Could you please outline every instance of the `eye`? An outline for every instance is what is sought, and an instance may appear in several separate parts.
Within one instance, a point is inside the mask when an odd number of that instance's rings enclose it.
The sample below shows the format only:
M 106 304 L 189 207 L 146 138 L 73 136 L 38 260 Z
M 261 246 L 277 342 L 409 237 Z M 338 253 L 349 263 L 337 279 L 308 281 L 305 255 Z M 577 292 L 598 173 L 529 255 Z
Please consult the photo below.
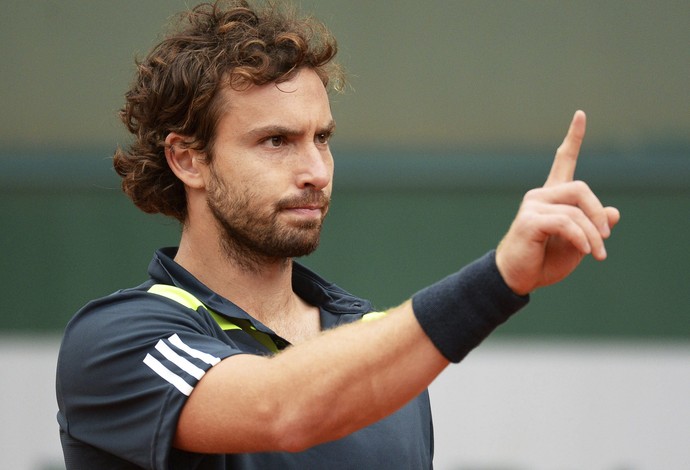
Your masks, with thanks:
M 271 136 L 265 139 L 264 141 L 265 145 L 266 145 L 273 148 L 278 148 L 285 144 L 287 139 L 283 136 L 279 135 L 274 135 L 276 136 Z
M 331 134 L 329 133 L 320 133 L 322 134 L 317 134 L 315 138 L 315 142 L 319 144 L 328 144 L 329 140 L 330 140 Z

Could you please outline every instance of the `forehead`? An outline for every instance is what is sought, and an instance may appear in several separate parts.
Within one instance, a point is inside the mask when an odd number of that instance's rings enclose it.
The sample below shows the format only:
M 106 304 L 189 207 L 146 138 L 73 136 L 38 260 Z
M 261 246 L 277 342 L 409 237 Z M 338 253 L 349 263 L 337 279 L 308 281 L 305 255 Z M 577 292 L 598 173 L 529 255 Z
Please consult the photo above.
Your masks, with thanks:
M 219 131 L 231 129 L 236 132 L 250 131 L 255 128 L 276 125 L 293 127 L 300 129 L 307 127 L 317 127 L 325 125 L 332 120 L 328 95 L 325 87 L 318 75 L 312 69 L 302 69 L 291 79 L 281 83 L 271 83 L 259 86 L 252 86 L 243 90 L 236 90 L 228 87 L 223 90 L 223 105 L 224 109 L 219 124 Z

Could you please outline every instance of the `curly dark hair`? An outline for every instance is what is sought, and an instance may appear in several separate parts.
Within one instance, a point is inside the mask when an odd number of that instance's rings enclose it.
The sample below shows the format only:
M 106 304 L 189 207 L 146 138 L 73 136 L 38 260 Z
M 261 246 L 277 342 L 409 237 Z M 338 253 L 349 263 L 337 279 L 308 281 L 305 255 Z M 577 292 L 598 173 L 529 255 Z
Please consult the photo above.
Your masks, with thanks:
M 126 95 L 126 103 L 119 116 L 135 139 L 128 149 L 117 148 L 113 160 L 114 169 L 122 178 L 122 189 L 142 211 L 149 213 L 163 213 L 184 223 L 187 215 L 185 187 L 168 166 L 165 156 L 165 138 L 172 132 L 189 137 L 188 147 L 203 151 L 210 160 L 215 130 L 223 108 L 222 88 L 228 86 L 239 91 L 251 86 L 290 80 L 301 67 L 314 69 L 328 90 L 340 90 L 344 84 L 344 73 L 333 59 L 337 51 L 337 43 L 327 28 L 312 17 L 301 17 L 290 7 L 269 2 L 259 8 L 250 6 L 246 0 L 233 0 L 202 4 L 180 15 L 178 28 L 155 47 L 143 61 L 137 61 L 137 72 L 134 82 Z

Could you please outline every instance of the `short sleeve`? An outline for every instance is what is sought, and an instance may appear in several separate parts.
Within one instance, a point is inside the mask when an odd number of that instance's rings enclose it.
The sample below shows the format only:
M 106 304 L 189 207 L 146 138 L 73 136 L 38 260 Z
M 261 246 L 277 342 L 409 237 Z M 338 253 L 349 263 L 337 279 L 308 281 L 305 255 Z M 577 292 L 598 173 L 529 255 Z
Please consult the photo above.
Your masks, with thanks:
M 63 434 L 144 468 L 166 468 L 179 414 L 193 388 L 208 370 L 223 359 L 242 352 L 227 337 L 203 308 L 195 311 L 164 298 L 140 290 L 119 293 L 91 303 L 79 312 L 67 326 L 59 354 L 57 373 L 58 418 Z

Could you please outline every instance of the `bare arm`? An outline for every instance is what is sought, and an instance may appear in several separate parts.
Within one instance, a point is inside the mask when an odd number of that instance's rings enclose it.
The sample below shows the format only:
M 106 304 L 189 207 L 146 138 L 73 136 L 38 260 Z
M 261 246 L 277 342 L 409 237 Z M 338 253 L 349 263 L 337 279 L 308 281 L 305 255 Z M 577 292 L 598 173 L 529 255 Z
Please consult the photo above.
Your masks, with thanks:
M 409 301 L 390 312 L 387 317 L 371 322 L 360 322 L 328 331 L 310 341 L 288 349 L 271 358 L 248 355 L 237 355 L 226 359 L 211 369 L 196 386 L 183 409 L 178 424 L 175 446 L 183 449 L 207 453 L 232 453 L 281 450 L 296 451 L 345 436 L 392 413 L 423 391 L 448 363 L 421 329 Z

